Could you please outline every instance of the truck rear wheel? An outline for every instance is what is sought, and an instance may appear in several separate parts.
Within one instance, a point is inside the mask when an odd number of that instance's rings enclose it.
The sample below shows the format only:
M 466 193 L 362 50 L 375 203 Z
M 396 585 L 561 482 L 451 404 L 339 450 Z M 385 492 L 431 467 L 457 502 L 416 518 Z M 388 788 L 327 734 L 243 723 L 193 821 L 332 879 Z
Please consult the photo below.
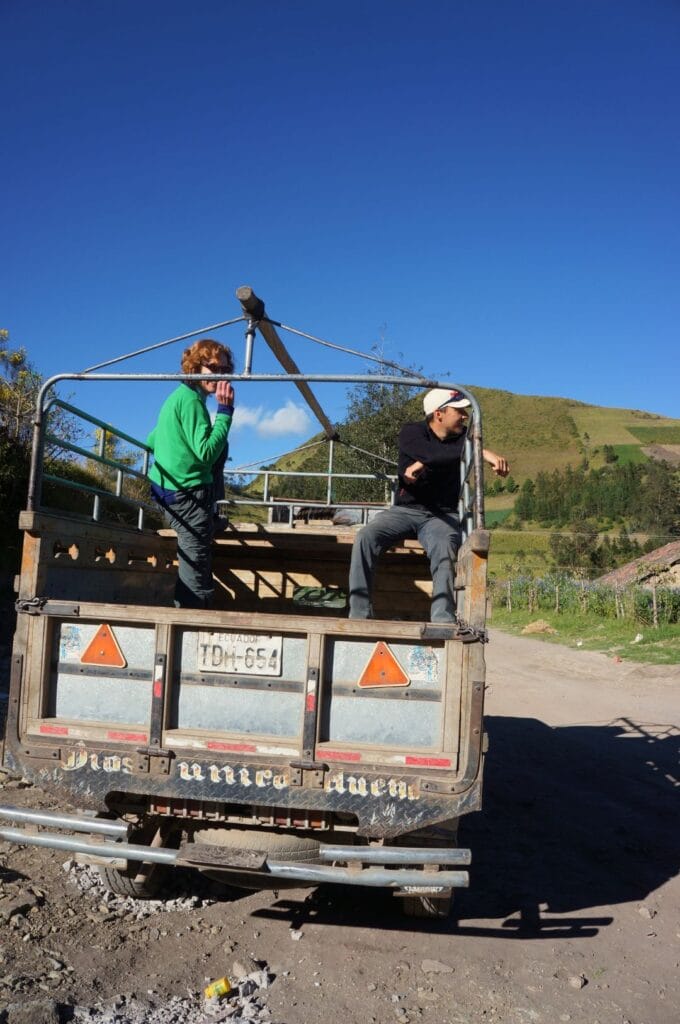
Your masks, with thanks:
M 112 867 L 103 865 L 98 866 L 100 877 L 104 886 L 115 895 L 140 899 L 152 899 L 158 890 L 160 882 L 159 870 L 163 865 L 141 864 L 135 861 L 132 866 L 122 871 Z M 148 867 L 148 871 L 142 870 Z
M 99 873 L 104 886 L 116 895 L 141 899 L 151 899 L 158 893 L 168 869 L 168 865 L 149 861 L 128 861 L 126 867 L 121 870 L 109 864 L 98 865 Z M 132 831 L 129 840 L 132 844 L 146 846 L 152 848 L 164 846 L 176 847 L 177 834 L 173 832 L 172 823 L 167 821 L 159 822 L 153 819 Z
M 409 896 L 403 898 L 403 911 L 406 917 L 416 918 L 443 919 L 448 917 L 451 911 L 453 903 L 453 893 L 442 896 L 431 896 L 427 895 L 419 896 Z
M 444 889 L 441 894 L 410 895 L 403 898 L 403 911 L 406 916 L 413 918 L 445 919 L 449 916 L 452 908 L 454 895 L 452 889 Z M 458 836 L 459 818 L 452 818 L 439 823 L 437 825 L 412 834 L 411 838 L 417 841 L 421 840 L 432 849 L 441 846 L 454 848 L 458 846 Z M 434 872 L 426 876 L 431 885 L 436 885 L 437 876 Z

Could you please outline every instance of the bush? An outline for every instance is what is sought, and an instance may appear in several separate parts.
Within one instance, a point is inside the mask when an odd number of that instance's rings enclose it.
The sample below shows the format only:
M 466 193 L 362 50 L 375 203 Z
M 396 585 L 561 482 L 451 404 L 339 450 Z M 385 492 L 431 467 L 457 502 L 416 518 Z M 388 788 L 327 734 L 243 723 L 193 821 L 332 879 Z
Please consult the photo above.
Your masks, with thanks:
M 650 589 L 639 585 L 617 588 L 558 572 L 535 578 L 525 573 L 517 573 L 502 581 L 494 577 L 489 579 L 489 595 L 493 603 L 512 607 L 513 611 L 553 611 L 559 614 L 594 616 L 605 619 L 622 619 L 649 626 L 654 624 L 654 592 Z M 659 625 L 672 625 L 680 622 L 680 590 L 667 587 L 656 587 L 656 619 Z

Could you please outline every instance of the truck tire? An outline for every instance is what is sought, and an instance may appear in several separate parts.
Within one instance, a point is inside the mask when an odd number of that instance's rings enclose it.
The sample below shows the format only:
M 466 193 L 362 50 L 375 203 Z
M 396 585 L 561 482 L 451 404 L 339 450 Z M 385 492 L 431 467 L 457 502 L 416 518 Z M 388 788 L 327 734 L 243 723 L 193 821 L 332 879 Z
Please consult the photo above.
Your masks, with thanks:
M 412 918 L 446 919 L 451 911 L 453 903 L 453 893 L 443 896 L 409 896 L 403 898 L 403 911 L 406 916 Z
M 149 861 L 127 861 L 127 867 L 121 870 L 107 864 L 98 865 L 99 873 L 104 886 L 116 895 L 138 899 L 150 899 L 156 896 L 168 872 L 168 865 Z M 131 843 L 150 847 L 159 846 L 177 847 L 178 834 L 174 832 L 170 823 L 157 821 L 152 819 L 133 831 L 129 838 Z
M 160 880 L 158 868 L 164 865 L 148 865 L 149 869 L 147 873 L 142 872 L 143 865 L 135 861 L 132 867 L 122 871 L 109 866 L 99 865 L 98 869 L 103 886 L 116 895 L 138 899 L 149 899 L 154 897 L 158 889 Z
M 225 847 L 253 849 L 262 850 L 274 859 L 311 863 L 319 862 L 319 854 L 320 842 L 312 838 L 302 837 L 285 833 L 252 829 L 212 828 L 198 830 L 193 834 L 196 842 Z
M 450 888 L 441 895 L 414 895 L 403 897 L 403 913 L 407 916 L 413 918 L 445 919 L 449 916 L 452 908 L 454 895 Z M 437 846 L 458 847 L 458 836 L 459 818 L 453 818 L 444 821 L 422 833 L 427 845 L 433 848 Z M 436 885 L 436 873 L 427 876 L 429 881 Z M 412 835 L 417 838 L 418 833 Z

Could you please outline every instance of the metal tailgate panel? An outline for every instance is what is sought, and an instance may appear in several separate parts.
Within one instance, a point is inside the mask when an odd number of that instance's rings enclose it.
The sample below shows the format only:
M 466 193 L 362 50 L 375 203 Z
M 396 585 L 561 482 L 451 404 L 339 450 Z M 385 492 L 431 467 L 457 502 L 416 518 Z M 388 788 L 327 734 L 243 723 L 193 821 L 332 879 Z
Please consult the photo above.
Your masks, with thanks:
M 52 654 L 50 666 L 48 716 L 86 722 L 99 721 L 148 725 L 150 714 L 155 641 L 155 630 L 153 626 L 125 626 L 118 624 L 109 628 L 125 661 L 122 667 L 107 666 L 103 664 L 85 664 L 82 660 L 103 624 L 97 623 L 55 621 L 52 633 Z
M 360 688 L 358 682 L 376 647 L 376 641 L 352 640 L 329 638 L 326 644 L 325 659 L 325 680 L 331 680 L 330 694 L 322 727 L 322 740 L 331 742 L 379 744 L 402 749 L 423 748 L 431 749 L 440 746 L 442 739 L 442 690 L 445 664 L 444 647 L 390 640 L 389 648 L 408 677 L 408 685 L 385 688 Z
M 173 702 L 170 727 L 181 730 L 206 729 L 217 732 L 283 737 L 299 737 L 302 723 L 304 685 L 306 666 L 307 640 L 304 636 L 283 635 L 281 676 L 256 676 L 234 673 L 209 674 L 201 671 L 198 664 L 199 630 L 183 628 L 177 631 L 174 647 L 174 669 L 172 675 Z

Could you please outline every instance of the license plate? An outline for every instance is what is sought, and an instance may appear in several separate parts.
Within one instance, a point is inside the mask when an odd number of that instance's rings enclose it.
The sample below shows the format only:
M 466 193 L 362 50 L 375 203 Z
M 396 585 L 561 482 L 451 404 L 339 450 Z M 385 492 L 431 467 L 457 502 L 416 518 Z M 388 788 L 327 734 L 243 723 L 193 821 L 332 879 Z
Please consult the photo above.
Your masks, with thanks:
M 408 895 L 412 894 L 421 895 L 440 895 L 447 892 L 446 887 L 440 886 L 416 886 L 409 885 L 405 886 L 402 886 L 396 894 L 399 895 Z
M 261 676 L 280 676 L 282 669 L 282 635 L 198 632 L 198 671 Z

